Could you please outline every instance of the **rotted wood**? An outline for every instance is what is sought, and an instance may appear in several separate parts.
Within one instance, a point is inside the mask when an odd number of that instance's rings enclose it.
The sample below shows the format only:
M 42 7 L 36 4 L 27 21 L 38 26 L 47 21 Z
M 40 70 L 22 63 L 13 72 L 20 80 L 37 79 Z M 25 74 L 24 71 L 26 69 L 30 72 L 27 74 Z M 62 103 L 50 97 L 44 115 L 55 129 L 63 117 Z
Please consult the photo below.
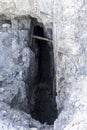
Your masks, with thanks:
M 32 38 L 45 41 L 51 42 L 53 41 L 47 38 L 42 37 L 34 35 L 32 35 Z

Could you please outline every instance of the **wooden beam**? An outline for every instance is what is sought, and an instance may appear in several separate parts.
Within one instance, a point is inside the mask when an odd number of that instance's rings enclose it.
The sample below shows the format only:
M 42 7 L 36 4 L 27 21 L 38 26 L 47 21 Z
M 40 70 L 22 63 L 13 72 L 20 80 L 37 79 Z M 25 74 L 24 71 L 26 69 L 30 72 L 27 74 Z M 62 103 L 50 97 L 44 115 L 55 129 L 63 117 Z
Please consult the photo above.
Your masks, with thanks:
M 45 41 L 51 42 L 53 41 L 47 38 L 42 37 L 34 35 L 32 35 L 32 38 Z

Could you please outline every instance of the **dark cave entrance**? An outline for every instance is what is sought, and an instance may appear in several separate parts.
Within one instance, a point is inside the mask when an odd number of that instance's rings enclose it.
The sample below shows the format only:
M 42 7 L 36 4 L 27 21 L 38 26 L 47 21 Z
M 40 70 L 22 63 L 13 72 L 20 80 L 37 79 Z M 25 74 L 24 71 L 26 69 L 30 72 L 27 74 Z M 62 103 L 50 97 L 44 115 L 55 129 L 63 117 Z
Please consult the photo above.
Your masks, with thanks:
M 46 122 L 50 125 L 54 123 L 54 122 L 57 117 L 57 110 L 56 101 L 55 96 L 56 98 L 56 93 L 54 79 L 55 74 L 54 67 L 54 63 L 53 48 L 52 43 L 46 40 L 47 39 L 43 40 L 45 37 L 46 38 L 43 27 L 36 25 L 33 30 L 33 36 L 38 36 L 39 38 L 35 37 L 32 38 L 32 50 L 34 51 L 37 63 L 37 69 L 38 69 L 37 73 L 37 77 L 35 83 L 36 84 L 34 89 L 34 95 L 35 95 L 33 107 L 31 108 L 34 108 L 30 110 L 30 113 L 33 118 L 40 121 L 41 123 L 45 123 Z M 43 38 L 43 39 L 39 39 L 41 38 L 40 37 Z M 31 92 L 30 92 L 31 94 L 33 93 Z

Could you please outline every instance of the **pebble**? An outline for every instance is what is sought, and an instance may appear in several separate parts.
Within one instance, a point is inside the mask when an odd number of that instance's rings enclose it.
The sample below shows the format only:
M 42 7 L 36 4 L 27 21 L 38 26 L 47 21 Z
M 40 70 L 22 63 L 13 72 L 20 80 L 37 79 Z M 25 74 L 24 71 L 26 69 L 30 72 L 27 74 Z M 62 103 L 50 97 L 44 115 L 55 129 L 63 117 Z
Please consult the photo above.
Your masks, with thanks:
M 3 24 L 2 27 L 5 28 L 10 28 L 10 24 Z
M 3 82 L 5 80 L 3 76 L 1 74 L 0 76 L 0 82 Z
M 36 128 L 30 128 L 30 130 L 39 130 Z
M 0 88 L 0 93 L 2 93 L 6 90 L 4 88 Z
M 6 111 L 2 111 L 3 116 L 6 116 L 7 114 L 7 112 Z

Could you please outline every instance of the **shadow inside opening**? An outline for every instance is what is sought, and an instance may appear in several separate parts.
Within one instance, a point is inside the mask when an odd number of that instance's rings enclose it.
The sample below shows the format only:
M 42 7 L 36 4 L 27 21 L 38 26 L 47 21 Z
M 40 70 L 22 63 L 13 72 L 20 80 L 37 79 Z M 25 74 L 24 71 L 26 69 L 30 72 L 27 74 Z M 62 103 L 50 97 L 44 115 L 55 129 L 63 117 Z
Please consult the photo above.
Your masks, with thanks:
M 47 122 L 47 124 L 52 125 L 57 117 L 57 113 L 56 98 L 55 100 L 56 96 L 56 91 L 54 83 L 54 78 L 55 74 L 54 69 L 54 61 L 53 50 L 52 43 L 49 43 L 43 40 L 36 39 L 32 40 L 33 41 L 32 45 L 34 45 L 34 50 L 33 48 L 35 55 L 38 65 L 38 69 L 37 80 L 35 91 L 35 103 L 33 108 L 30 112 L 31 116 L 35 119 L 41 121 L 39 122 L 43 123 Z M 41 37 L 45 37 L 43 27 L 41 27 L 37 25 L 37 26 L 34 27 L 33 35 L 39 36 Z

